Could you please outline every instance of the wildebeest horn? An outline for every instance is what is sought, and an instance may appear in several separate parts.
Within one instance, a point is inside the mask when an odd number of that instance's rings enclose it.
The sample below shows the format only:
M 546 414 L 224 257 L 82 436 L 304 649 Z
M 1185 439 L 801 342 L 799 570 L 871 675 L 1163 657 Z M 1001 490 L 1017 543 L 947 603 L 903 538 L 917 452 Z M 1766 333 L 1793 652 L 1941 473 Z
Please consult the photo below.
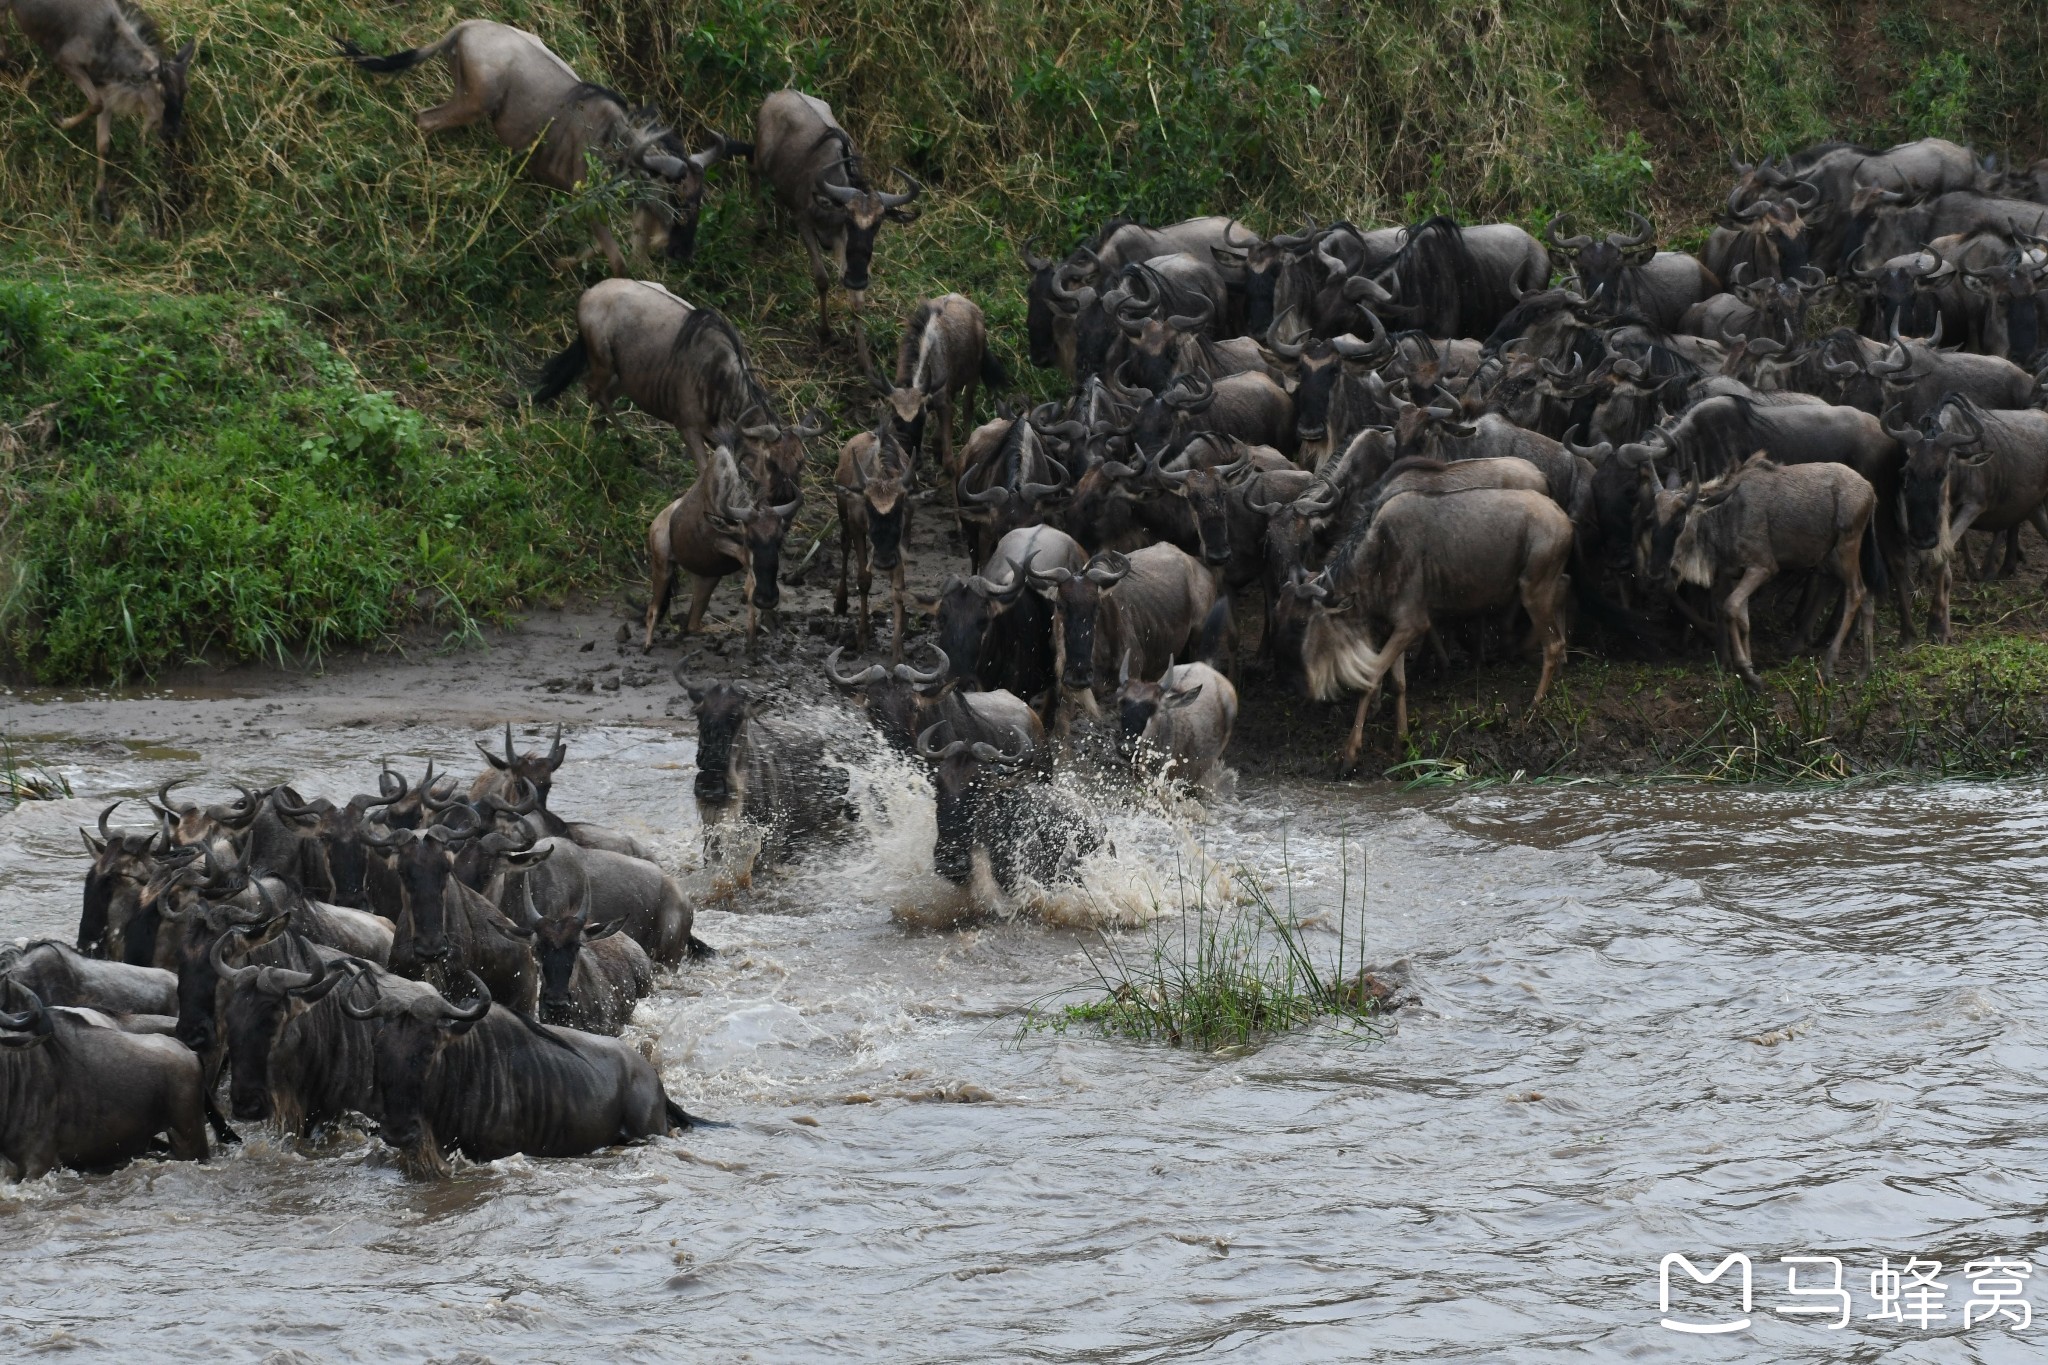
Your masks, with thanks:
M 1194 332 L 1206 327 L 1213 318 L 1215 310 L 1213 300 L 1204 297 L 1200 302 L 1200 312 L 1190 315 L 1171 315 L 1166 319 L 1169 325 L 1181 332 Z
M 1359 340 L 1355 334 L 1334 337 L 1329 344 L 1346 360 L 1359 360 L 1376 359 L 1391 351 L 1391 343 L 1383 325 L 1375 313 L 1364 309 L 1364 318 L 1371 328 L 1371 337 L 1366 340 Z
M 1590 236 L 1578 235 L 1562 238 L 1558 236 L 1560 226 L 1564 221 L 1564 215 L 1558 214 L 1549 221 L 1544 230 L 1545 239 L 1552 247 L 1570 253 L 1575 253 L 1591 245 L 1593 240 Z
M 1826 273 L 1816 266 L 1808 265 L 1795 272 L 1791 281 L 1803 291 L 1811 291 L 1824 287 L 1827 282 Z
M 1619 248 L 1639 247 L 1651 241 L 1654 235 L 1654 225 L 1647 217 L 1633 210 L 1628 210 L 1627 214 L 1636 230 L 1633 234 L 1610 233 L 1607 239 L 1609 244 Z
M 1813 208 L 1819 202 L 1822 193 L 1819 186 L 1809 181 L 1801 180 L 1794 182 L 1785 188 L 1785 198 L 1802 211 Z M 1805 199 L 1799 197 L 1801 191 L 1805 191 Z
M 818 187 L 829 197 L 842 205 L 851 203 L 860 198 L 865 192 L 858 188 L 827 183 Z
M 1099 588 L 1106 589 L 1121 581 L 1130 572 L 1131 564 L 1127 556 L 1118 551 L 1105 551 L 1093 557 L 1082 573 Z
M 1269 324 L 1265 343 L 1267 348 L 1277 355 L 1290 360 L 1299 358 L 1306 347 L 1308 330 L 1296 317 L 1294 309 L 1291 305 Z M 1283 323 L 1287 329 L 1283 333 Z
M 1027 269 L 1034 273 L 1051 266 L 1054 262 L 1048 257 L 1039 257 L 1033 254 L 1033 237 L 1027 237 L 1019 248 L 1020 256 Z
M 1156 455 L 1145 462 L 1144 472 L 1158 482 L 1170 487 L 1179 487 L 1185 484 L 1194 473 L 1192 469 L 1175 471 L 1164 469 Z
M 469 980 L 474 1002 L 467 1006 L 455 1006 L 444 997 L 440 999 L 438 1010 L 445 1022 L 473 1023 L 482 1019 L 489 1013 L 493 1003 L 488 986 L 474 970 L 466 969 L 464 973 Z
M 298 794 L 286 785 L 273 788 L 270 799 L 274 810 L 288 819 L 299 819 L 311 816 L 317 816 L 323 813 L 316 804 L 301 804 L 294 800 Z
M 1049 569 L 1029 571 L 1028 577 L 1033 586 L 1041 588 L 1053 588 L 1064 584 L 1074 577 L 1073 571 L 1065 566 L 1055 566 Z
M 844 646 L 838 646 L 824 660 L 824 672 L 835 685 L 847 690 L 872 685 L 887 678 L 890 671 L 883 665 L 873 663 L 860 673 L 842 673 L 838 667 L 838 662 L 844 651 Z
M 1260 244 L 1260 240 L 1255 234 L 1247 236 L 1243 241 L 1236 240 L 1233 235 L 1234 230 L 1239 226 L 1239 220 L 1232 218 L 1226 221 L 1223 237 L 1226 246 L 1241 250 Z
M 909 203 L 918 197 L 922 190 L 921 184 L 906 171 L 898 167 L 894 172 L 898 179 L 909 186 L 908 191 L 900 194 L 884 193 L 878 195 L 883 208 L 895 208 Z
M 112 836 L 109 826 L 109 820 L 114 810 L 118 808 L 123 802 L 120 798 L 102 810 L 98 818 L 97 825 L 102 840 L 110 840 Z
M 892 670 L 897 678 L 914 686 L 929 686 L 941 680 L 950 670 L 950 658 L 945 650 L 935 644 L 930 646 L 938 658 L 937 668 L 929 672 L 919 672 L 910 663 L 897 664 Z
M 969 577 L 967 583 L 971 590 L 982 596 L 999 600 L 1009 600 L 1025 585 L 1026 577 L 1015 561 L 1005 558 L 1002 566 L 1008 570 L 1008 577 L 1001 585 L 985 574 L 976 574 Z
M 246 927 L 235 924 L 218 936 L 209 952 L 209 960 L 216 975 L 232 987 L 239 987 L 254 980 L 258 975 L 260 969 L 253 966 L 234 967 L 227 962 L 227 951 L 230 946 L 230 938 L 246 937 Z
M 1893 414 L 1899 411 L 1897 404 L 1887 406 L 1881 416 L 1881 424 L 1886 435 L 1900 444 L 1908 444 L 1917 443 L 1921 437 L 1919 429 L 1910 425 L 1894 425 Z
M 175 811 L 176 807 L 172 805 L 169 793 L 177 787 L 184 784 L 185 779 L 178 779 L 174 778 L 161 785 L 157 794 L 158 803 L 167 810 Z
M 1613 453 L 1613 443 L 1604 441 L 1595 446 L 1582 446 L 1573 442 L 1573 436 L 1584 429 L 1580 426 L 1576 426 L 1562 438 L 1562 444 L 1569 453 L 1588 460 L 1597 466 L 1602 463 Z
M 915 744 L 918 755 L 930 762 L 941 762 L 966 748 L 966 741 L 956 740 L 940 749 L 934 742 L 934 737 L 947 724 L 943 720 L 933 724 L 918 735 Z
M 29 1001 L 29 1006 L 26 1010 L 12 1014 L 0 1012 L 0 1032 L 13 1033 L 34 1033 L 37 1041 L 50 1033 L 50 1025 L 42 1001 L 36 993 L 24 985 L 16 982 L 16 990 Z M 17 1046 L 25 1045 L 0 1039 L 0 1045 Z
M 350 969 L 356 979 L 341 999 L 341 1008 L 348 1017 L 360 1021 L 367 1021 L 378 1017 L 382 1012 L 384 999 L 376 981 L 368 974 L 367 963 L 359 967 Z M 367 981 L 372 991 L 372 1004 L 368 1007 L 359 1006 L 355 1001 L 356 988 Z

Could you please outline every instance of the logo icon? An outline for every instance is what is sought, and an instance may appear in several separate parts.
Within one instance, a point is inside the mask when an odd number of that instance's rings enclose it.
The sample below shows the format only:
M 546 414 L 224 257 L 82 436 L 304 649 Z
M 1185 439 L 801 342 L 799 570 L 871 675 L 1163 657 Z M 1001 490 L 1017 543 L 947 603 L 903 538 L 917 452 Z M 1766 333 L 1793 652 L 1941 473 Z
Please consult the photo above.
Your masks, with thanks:
M 1666 1316 L 1660 1321 L 1663 1328 L 1682 1333 L 1704 1335 L 1743 1331 L 1749 1327 L 1753 1300 L 1752 1267 L 1749 1257 L 1741 1253 L 1731 1253 L 1704 1275 L 1686 1256 L 1674 1253 L 1663 1257 L 1659 1264 L 1660 1311 L 1668 1315 L 1671 1307 L 1671 1270 L 1674 1265 L 1681 1267 L 1695 1284 L 1714 1285 L 1733 1266 L 1740 1265 L 1741 1305 L 1743 1316 L 1736 1320 L 1713 1323 L 1689 1323 Z

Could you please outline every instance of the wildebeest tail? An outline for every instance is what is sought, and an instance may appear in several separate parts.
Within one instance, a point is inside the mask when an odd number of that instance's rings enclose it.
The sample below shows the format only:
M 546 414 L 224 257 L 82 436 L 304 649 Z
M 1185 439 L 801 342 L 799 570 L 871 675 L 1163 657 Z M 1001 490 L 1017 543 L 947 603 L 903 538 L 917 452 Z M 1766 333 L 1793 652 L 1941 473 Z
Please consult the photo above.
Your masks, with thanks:
M 980 374 L 982 382 L 992 394 L 1003 388 L 1007 387 L 1010 381 L 1006 368 L 992 350 L 985 345 L 981 361 Z
M 717 955 L 717 950 L 707 943 L 692 934 L 686 937 L 685 951 L 690 961 L 702 961 L 711 959 Z
M 1865 529 L 1860 546 L 1860 566 L 1867 590 L 1877 595 L 1888 591 L 1888 577 L 1885 562 L 1878 545 L 1876 518 L 1872 519 Z
M 691 1115 L 673 1100 L 663 1097 L 668 1119 L 675 1131 L 685 1131 L 696 1128 L 730 1128 L 731 1124 L 711 1121 Z
M 1234 626 L 1231 601 L 1226 593 L 1218 596 L 1202 624 L 1194 661 L 1203 662 L 1221 671 L 1228 671 L 1231 638 Z
M 587 369 L 589 359 L 586 341 L 579 333 L 578 337 L 565 349 L 550 359 L 541 370 L 531 399 L 537 404 L 548 404 L 558 397 Z
M 441 45 L 436 44 L 426 48 L 415 48 L 381 56 L 366 52 L 350 39 L 339 39 L 336 44 L 341 54 L 360 69 L 378 73 L 390 73 L 408 70 L 430 57 Z

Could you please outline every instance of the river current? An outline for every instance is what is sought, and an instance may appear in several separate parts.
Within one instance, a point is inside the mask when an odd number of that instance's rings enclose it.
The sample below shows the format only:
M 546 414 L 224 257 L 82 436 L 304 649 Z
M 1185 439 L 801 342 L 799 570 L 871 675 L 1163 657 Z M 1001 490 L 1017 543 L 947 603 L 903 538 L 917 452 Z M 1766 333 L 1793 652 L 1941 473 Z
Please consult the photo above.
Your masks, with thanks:
M 203 1166 L 157 1162 L 0 1188 L 0 1347 L 8 1357 L 318 1361 L 803 1360 L 2040 1360 L 2048 1329 L 1991 1306 L 1987 1260 L 2048 1264 L 2048 935 L 2042 928 L 2048 789 L 2027 783 L 1777 791 L 1690 787 L 1510 787 L 1450 794 L 1250 780 L 1206 808 L 1116 804 L 1085 890 L 1018 915 L 952 924 L 959 898 L 929 873 L 930 802 L 913 767 L 877 757 L 859 768 L 860 832 L 701 910 L 696 930 L 720 956 L 667 973 L 630 1030 L 657 1047 L 669 1091 L 692 1111 L 729 1124 L 584 1159 L 462 1165 L 445 1184 L 409 1183 L 374 1140 L 349 1129 L 302 1148 L 244 1124 L 243 1144 Z M 1103 931 L 1137 948 L 1251 875 L 1309 919 L 1311 949 L 1334 957 L 1338 926 L 1413 997 L 1372 1039 L 1320 1028 L 1221 1056 L 1018 1026 L 1030 1003 L 1085 983 Z M 74 933 L 84 859 L 77 832 L 109 800 L 191 774 L 342 797 L 374 786 L 376 764 L 477 766 L 469 731 L 426 725 L 182 741 L 190 750 L 49 747 L 78 796 L 0 815 L 0 940 Z M 689 737 L 622 726 L 574 731 L 551 805 L 641 834 L 701 892 Z M 1944 1316 L 1887 1318 L 1871 1274 L 1916 1258 Z M 1851 1321 L 1837 1330 L 1834 1298 L 1788 1294 L 1786 1256 L 1836 1259 Z M 1737 1266 L 1709 1287 L 1678 1277 L 1660 1307 L 1660 1261 L 1683 1254 L 1704 1274 L 1731 1252 L 1750 1258 L 1753 1308 L 1741 1313 Z M 1825 1259 L 1796 1268 L 1801 1288 L 1833 1283 Z M 2048 1272 L 2019 1295 L 2048 1313 Z

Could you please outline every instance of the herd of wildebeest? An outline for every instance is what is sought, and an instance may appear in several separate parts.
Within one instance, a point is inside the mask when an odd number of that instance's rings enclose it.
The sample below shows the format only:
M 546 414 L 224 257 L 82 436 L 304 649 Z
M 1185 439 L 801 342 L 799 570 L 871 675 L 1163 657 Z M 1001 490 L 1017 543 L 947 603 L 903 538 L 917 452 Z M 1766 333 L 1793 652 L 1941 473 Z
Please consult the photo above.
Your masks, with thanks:
M 1064 399 L 1010 402 L 981 308 L 960 293 L 920 301 L 906 321 L 892 379 L 874 370 L 859 320 L 879 229 L 917 217 L 919 184 L 883 191 L 826 103 L 789 89 L 763 101 L 750 144 L 713 132 L 695 154 L 650 110 L 582 80 L 530 33 L 466 20 L 431 45 L 381 57 L 344 42 L 342 57 L 374 73 L 446 59 L 455 93 L 417 118 L 428 133 L 486 119 L 537 179 L 565 191 L 607 174 L 633 187 L 633 256 L 687 263 L 712 167 L 747 160 L 806 244 L 826 341 L 834 284 L 848 291 L 860 367 L 879 395 L 873 421 L 843 444 L 834 470 L 841 614 L 857 590 L 856 643 L 871 651 L 873 572 L 889 575 L 890 662 L 824 665 L 890 744 L 929 763 L 936 808 L 935 872 L 963 884 L 983 865 L 1001 890 L 1066 877 L 1103 836 L 1050 776 L 1056 749 L 1100 722 L 1125 757 L 1146 757 L 1200 787 L 1214 778 L 1237 716 L 1235 600 L 1263 598 L 1256 654 L 1278 683 L 1326 701 L 1359 694 L 1343 766 L 1355 765 L 1371 705 L 1389 677 L 1403 734 L 1409 651 L 1484 653 L 1489 631 L 1520 630 L 1540 655 L 1539 702 L 1564 663 L 1567 628 L 1614 651 L 1663 652 L 1697 631 L 1753 686 L 1749 600 L 1786 574 L 1802 643 L 1824 636 L 1827 673 L 1855 626 L 1869 668 L 1877 598 L 1891 594 L 1905 639 L 1924 584 L 1930 634 L 1947 640 L 1953 563 L 1984 576 L 2015 571 L 2023 523 L 2048 536 L 2048 426 L 2037 369 L 2048 355 L 2048 161 L 2014 172 L 1939 138 L 1878 150 L 1833 142 L 1743 165 L 1701 254 L 1661 250 L 1646 218 L 1602 233 L 1430 220 L 1368 230 L 1343 221 L 1265 237 L 1221 214 L 1154 228 L 1118 218 L 1061 258 L 1024 250 L 1028 359 L 1068 382 Z M 547 811 L 561 746 L 520 754 L 510 732 L 473 784 L 382 772 L 378 792 L 333 804 L 280 787 L 211 806 L 160 800 L 151 832 L 86 831 L 93 859 L 76 947 L 38 943 L 5 956 L 0 1068 L 10 1073 L 0 1152 L 14 1174 L 123 1159 L 166 1132 L 175 1156 L 203 1156 L 223 1068 L 236 1116 L 300 1130 L 349 1112 L 370 1115 L 411 1170 L 445 1170 L 443 1152 L 572 1154 L 688 1123 L 643 1055 L 616 1038 L 656 967 L 705 953 L 680 889 L 633 839 Z M 739 578 L 749 644 L 778 603 L 782 556 L 823 415 L 782 413 L 729 320 L 627 272 L 627 251 L 598 229 L 615 277 L 583 292 L 573 341 L 543 367 L 534 402 L 553 402 L 580 377 L 600 410 L 622 397 L 681 432 L 699 472 L 650 527 L 649 650 L 681 574 L 694 581 L 687 636 L 723 578 Z M 728 682 L 694 682 L 678 668 L 699 725 L 695 799 L 707 830 L 755 829 L 769 862 L 855 816 L 831 748 Z M 191 46 L 167 58 L 147 20 L 120 0 L 0 0 L 92 102 L 103 161 L 114 110 L 177 135 Z M 904 562 L 912 510 L 937 495 L 968 561 L 919 604 L 934 616 L 928 666 L 906 662 L 912 609 Z M 1809 310 L 1829 293 L 1856 312 L 1856 326 L 1810 327 Z M 1961 552 L 1968 531 L 1987 539 L 1981 566 Z M 973 421 L 982 386 L 996 416 Z

